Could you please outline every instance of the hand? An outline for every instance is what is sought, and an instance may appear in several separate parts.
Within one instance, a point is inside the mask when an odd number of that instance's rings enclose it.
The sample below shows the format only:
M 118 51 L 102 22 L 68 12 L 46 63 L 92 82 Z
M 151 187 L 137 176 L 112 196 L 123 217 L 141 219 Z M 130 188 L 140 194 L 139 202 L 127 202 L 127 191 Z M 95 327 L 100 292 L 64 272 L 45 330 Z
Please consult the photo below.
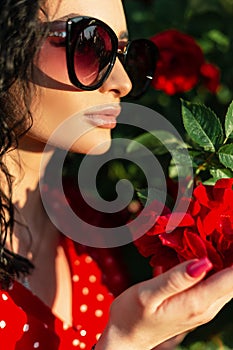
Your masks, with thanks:
M 202 259 L 182 263 L 161 275 L 133 286 L 116 298 L 111 307 L 109 323 L 98 342 L 96 346 L 96 350 L 148 350 L 153 348 L 167 340 L 175 336 L 192 329 L 211 320 L 219 311 L 233 296 L 233 268 L 228 268 L 215 274 L 203 281 L 203 279 L 211 265 L 208 259 Z
M 150 350 L 175 350 L 177 345 L 179 345 L 183 340 L 187 333 L 183 333 L 170 339 L 157 346 Z
M 175 350 L 177 345 L 178 345 L 182 342 L 184 338 L 187 334 L 187 332 L 183 333 L 174 337 L 153 348 L 152 350 Z

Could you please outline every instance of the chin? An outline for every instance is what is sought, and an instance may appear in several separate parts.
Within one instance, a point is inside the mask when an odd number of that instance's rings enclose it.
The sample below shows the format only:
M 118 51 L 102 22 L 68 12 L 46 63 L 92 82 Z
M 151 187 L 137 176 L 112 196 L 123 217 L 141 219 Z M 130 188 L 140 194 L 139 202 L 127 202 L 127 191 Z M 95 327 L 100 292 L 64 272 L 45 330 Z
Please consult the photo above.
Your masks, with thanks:
M 65 150 L 68 152 L 95 155 L 100 155 L 108 151 L 111 145 L 111 132 L 109 129 L 99 128 L 95 128 L 90 131 L 85 131 L 80 134 L 83 136 L 78 135 L 74 129 L 69 132 L 60 132 L 53 136 L 52 138 L 42 133 L 40 135 L 33 133 L 31 129 L 27 134 L 29 140 L 28 145 L 31 151 L 34 149 L 33 144 L 41 144 L 44 149 L 45 145 Z M 45 137 L 40 137 L 43 135 Z
M 80 141 L 74 143 L 69 150 L 70 151 L 74 153 L 78 153 L 92 155 L 100 155 L 105 153 L 110 149 L 111 145 L 111 137 L 105 138 L 107 137 L 104 138 L 99 138 L 98 140 L 94 138 L 91 140 L 84 140 L 81 142 L 79 142 L 83 140 L 78 140 Z

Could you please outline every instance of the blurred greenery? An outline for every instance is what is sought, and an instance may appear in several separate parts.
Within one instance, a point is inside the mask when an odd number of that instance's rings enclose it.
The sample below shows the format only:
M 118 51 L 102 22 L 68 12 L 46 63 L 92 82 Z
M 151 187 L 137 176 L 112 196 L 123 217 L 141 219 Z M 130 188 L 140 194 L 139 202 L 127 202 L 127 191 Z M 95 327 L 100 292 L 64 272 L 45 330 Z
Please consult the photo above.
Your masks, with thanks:
M 131 38 L 145 37 L 149 38 L 158 33 L 167 29 L 175 28 L 193 37 L 199 44 L 203 50 L 206 60 L 216 64 L 221 69 L 221 87 L 217 95 L 213 95 L 199 87 L 185 94 L 185 98 L 197 102 L 201 102 L 211 106 L 217 112 L 223 112 L 233 97 L 233 67 L 232 63 L 233 51 L 232 39 L 233 37 L 233 28 L 232 24 L 233 14 L 233 2 L 229 0 L 167 0 L 128 0 L 124 2 L 128 23 L 129 30 Z M 180 107 L 178 96 L 172 97 L 167 96 L 161 92 L 153 90 L 141 99 L 140 103 L 144 104 L 157 110 L 174 122 L 179 123 Z
M 201 47 L 204 53 L 206 60 L 218 66 L 221 72 L 221 85 L 216 95 L 212 94 L 199 86 L 184 94 L 172 96 L 167 95 L 161 91 L 155 91 L 152 87 L 147 95 L 135 102 L 142 104 L 155 110 L 163 115 L 175 125 L 178 131 L 185 135 L 181 117 L 181 107 L 180 98 L 194 102 L 203 103 L 211 108 L 218 115 L 223 118 L 226 114 L 227 108 L 233 97 L 233 0 L 139 0 L 125 0 L 124 4 L 126 12 L 130 37 L 131 38 L 145 37 L 149 38 L 164 30 L 174 28 L 179 30 L 193 37 Z M 233 308 L 232 302 L 224 308 L 224 309 L 212 322 L 207 325 L 200 327 L 188 335 L 181 346 L 176 349 L 183 350 L 214 350 L 218 349 L 225 350 L 233 349 L 233 322 L 232 320 Z M 138 269 L 143 279 L 144 266 L 143 263 Z M 139 265 L 135 261 L 134 268 Z M 125 130 L 120 130 L 123 134 Z

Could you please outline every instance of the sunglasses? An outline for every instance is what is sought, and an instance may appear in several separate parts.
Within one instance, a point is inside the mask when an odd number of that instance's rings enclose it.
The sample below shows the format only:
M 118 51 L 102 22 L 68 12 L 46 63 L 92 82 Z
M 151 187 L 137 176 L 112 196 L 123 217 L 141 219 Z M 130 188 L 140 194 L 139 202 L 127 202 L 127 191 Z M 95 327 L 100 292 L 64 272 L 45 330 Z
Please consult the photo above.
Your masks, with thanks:
M 66 20 L 66 31 L 57 30 L 49 32 L 48 37 L 57 40 L 57 46 L 65 46 L 66 50 L 66 60 L 68 73 L 70 81 L 73 85 L 81 90 L 91 91 L 99 88 L 106 80 L 111 72 L 118 57 L 129 77 L 132 83 L 132 89 L 128 96 L 135 98 L 141 96 L 147 89 L 150 85 L 154 75 L 158 58 L 158 49 L 151 41 L 144 39 L 139 39 L 129 42 L 119 41 L 113 30 L 106 24 L 100 20 L 93 18 L 80 16 Z

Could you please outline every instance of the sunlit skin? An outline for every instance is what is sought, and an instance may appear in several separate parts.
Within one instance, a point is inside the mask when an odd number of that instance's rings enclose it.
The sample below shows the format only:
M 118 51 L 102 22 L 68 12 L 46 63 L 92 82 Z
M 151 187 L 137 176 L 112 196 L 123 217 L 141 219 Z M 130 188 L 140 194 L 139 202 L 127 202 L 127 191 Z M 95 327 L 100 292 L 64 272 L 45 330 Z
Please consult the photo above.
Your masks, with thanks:
M 39 58 L 39 68 L 51 76 L 58 78 L 60 82 L 67 84 L 67 89 L 60 90 L 37 86 L 39 99 L 35 101 L 33 113 L 33 126 L 28 134 L 30 137 L 43 142 L 47 141 L 53 131 L 65 120 L 71 116 L 96 105 L 119 103 L 121 98 L 127 94 L 131 88 L 131 83 L 123 67 L 118 59 L 110 76 L 104 84 L 96 91 L 87 92 L 80 91 L 71 84 L 69 80 L 65 62 L 65 48 L 60 48 L 52 47 L 48 40 L 47 40 L 41 50 Z M 96 17 L 109 25 L 114 31 L 119 39 L 123 38 L 126 42 L 127 29 L 121 1 L 117 0 L 112 1 L 106 0 L 101 0 L 97 6 L 93 6 L 93 0 L 81 1 L 66 1 L 49 1 L 48 9 L 50 21 L 55 21 L 62 20 L 67 17 L 72 17 L 82 15 Z M 72 147 L 72 151 L 77 152 L 85 153 L 89 152 L 91 148 L 99 144 L 103 144 L 102 152 L 110 146 L 111 132 L 110 128 L 92 128 L 91 132 L 78 139 Z M 81 116 L 77 118 L 77 130 L 84 132 L 90 128 L 91 124 L 89 123 Z M 63 145 L 64 140 L 58 140 L 58 147 L 60 142 Z
M 29 252 L 28 249 L 30 240 L 21 227 L 16 226 L 14 244 L 16 250 L 32 259 L 37 268 L 30 278 L 30 284 L 33 292 L 37 294 L 60 318 L 71 324 L 71 292 L 70 271 L 63 250 L 58 244 L 59 234 L 47 217 L 41 204 L 40 194 L 38 189 L 39 171 L 42 154 L 44 147 L 54 130 L 71 116 L 77 114 L 76 122 L 77 134 L 77 140 L 70 149 L 74 152 L 89 153 L 93 147 L 102 145 L 98 153 L 106 151 L 110 147 L 111 137 L 111 128 L 95 127 L 78 113 L 96 105 L 111 104 L 118 106 L 121 98 L 131 90 L 131 82 L 118 59 L 109 77 L 98 90 L 87 92 L 80 91 L 69 82 L 64 57 L 65 49 L 58 49 L 55 57 L 56 49 L 49 47 L 46 41 L 40 52 L 41 56 L 36 61 L 40 69 L 53 76 L 53 72 L 48 72 L 51 60 L 57 61 L 60 82 L 68 85 L 67 89 L 62 90 L 56 85 L 52 88 L 46 87 L 46 80 L 41 84 L 36 84 L 36 93 L 33 97 L 32 105 L 33 125 L 29 132 L 21 139 L 18 152 L 12 152 L 12 158 L 20 158 L 21 170 L 15 163 L 8 160 L 11 172 L 15 175 L 14 200 L 16 207 L 20 208 L 20 219 L 26 222 L 32 235 L 33 243 Z M 47 11 L 51 22 L 80 15 L 96 17 L 108 24 L 115 32 L 119 39 L 127 40 L 127 28 L 121 0 L 98 0 L 98 6 L 94 6 L 94 0 L 49 0 L 47 4 Z M 56 146 L 63 148 L 69 134 L 65 134 L 56 140 Z M 53 144 L 47 155 L 49 160 L 53 152 Z M 20 244 L 17 240 L 20 235 Z M 80 133 L 84 135 L 79 137 Z
M 38 184 L 40 175 L 40 166 L 43 150 L 53 132 L 72 115 L 77 114 L 76 123 L 77 135 L 81 135 L 72 146 L 72 152 L 92 153 L 93 147 L 102 145 L 99 153 L 108 150 L 111 140 L 111 127 L 94 126 L 82 111 L 94 106 L 108 104 L 118 105 L 121 98 L 131 90 L 131 82 L 118 59 L 109 77 L 98 90 L 90 92 L 82 92 L 73 87 L 67 78 L 64 56 L 59 48 L 60 54 L 55 57 L 56 62 L 60 59 L 57 70 L 51 70 L 51 77 L 59 79 L 52 89 L 46 80 L 40 81 L 41 77 L 36 73 L 30 84 L 35 84 L 36 92 L 33 96 L 32 107 L 33 125 L 29 132 L 21 139 L 18 150 L 11 152 L 11 157 L 7 155 L 7 163 L 10 173 L 14 175 L 13 198 L 16 209 L 16 221 L 13 240 L 14 251 L 30 258 L 36 267 L 29 279 L 31 291 L 51 308 L 52 312 L 69 325 L 72 325 L 72 294 L 70 269 L 63 249 L 59 243 L 60 234 L 50 221 L 42 205 Z M 130 287 L 113 302 L 108 323 L 94 350 L 149 350 L 162 342 L 211 320 L 218 312 L 233 296 L 233 271 L 232 267 L 219 272 L 202 281 L 206 274 L 205 265 L 198 276 L 194 277 L 188 273 L 187 265 L 201 262 L 196 260 L 182 263 L 161 275 Z M 127 29 L 121 0 L 47 0 L 47 10 L 50 21 L 60 20 L 68 16 L 81 15 L 96 17 L 107 23 L 115 32 L 119 39 L 125 40 Z M 38 68 L 49 75 L 50 55 L 54 49 L 50 49 L 46 41 L 35 64 L 39 64 Z M 69 134 L 55 139 L 56 146 L 65 147 Z M 54 143 L 45 156 L 50 159 L 54 151 Z M 65 84 L 67 88 L 61 89 L 61 83 Z M 25 225 L 17 225 L 18 220 Z

